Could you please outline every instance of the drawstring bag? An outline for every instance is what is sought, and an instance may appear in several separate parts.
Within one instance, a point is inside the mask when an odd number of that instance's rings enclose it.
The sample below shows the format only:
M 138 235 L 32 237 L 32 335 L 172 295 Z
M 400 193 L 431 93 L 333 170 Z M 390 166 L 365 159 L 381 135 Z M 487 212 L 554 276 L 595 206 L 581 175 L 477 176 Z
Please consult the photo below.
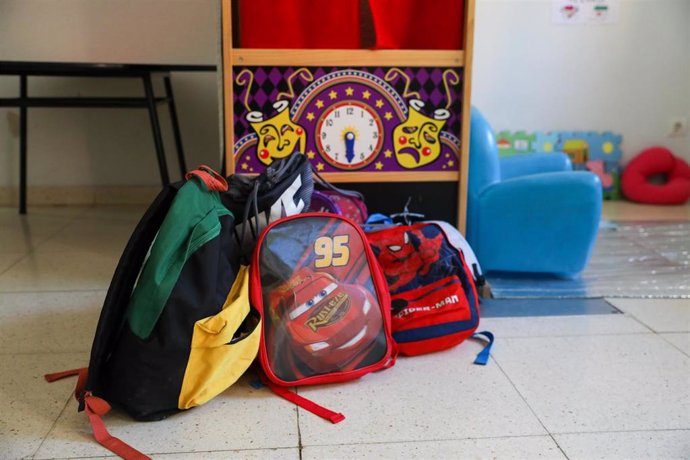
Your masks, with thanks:
M 315 188 L 312 194 L 312 203 L 309 211 L 318 212 L 326 212 L 341 215 L 346 217 L 358 224 L 364 224 L 368 218 L 368 211 L 364 200 L 364 196 L 359 192 L 352 190 L 346 190 L 335 186 L 323 178 L 313 167 Z
M 221 202 L 236 216 L 236 240 L 244 259 L 249 260 L 261 228 L 280 218 L 309 210 L 314 185 L 311 166 L 308 159 L 305 155 L 295 152 L 287 157 L 276 160 L 268 166 L 261 174 L 252 176 L 239 174 L 228 177 L 228 192 L 221 195 Z

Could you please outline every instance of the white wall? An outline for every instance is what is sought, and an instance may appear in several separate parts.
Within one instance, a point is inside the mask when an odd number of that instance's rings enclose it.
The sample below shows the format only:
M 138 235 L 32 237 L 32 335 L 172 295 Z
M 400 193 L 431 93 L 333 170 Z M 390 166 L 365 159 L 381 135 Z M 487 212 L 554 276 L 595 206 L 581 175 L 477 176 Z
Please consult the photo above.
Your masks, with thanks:
M 609 25 L 558 25 L 551 22 L 552 0 L 477 0 L 474 73 L 473 78 L 473 102 L 486 116 L 496 130 L 576 130 L 611 131 L 623 134 L 624 163 L 644 148 L 653 145 L 664 145 L 686 159 L 690 159 L 690 137 L 666 138 L 670 117 L 686 117 L 690 122 L 690 0 L 620 0 L 619 22 Z
M 0 60 L 23 60 L 148 63 L 217 64 L 218 0 L 0 0 Z M 28 133 L 29 185 L 155 185 L 160 182 L 148 114 L 145 109 L 41 109 L 29 109 Z M 189 167 L 203 163 L 220 166 L 217 81 L 215 73 L 176 73 L 171 77 Z M 136 80 L 100 79 L 30 78 L 29 94 L 49 96 L 71 95 L 118 96 L 143 96 L 142 82 Z M 18 143 L 15 131 L 10 126 L 18 111 L 14 109 L 0 109 L 0 187 L 15 185 L 18 179 Z M 174 158 L 174 145 L 166 106 L 161 106 L 159 112 L 171 177 L 176 180 L 179 176 Z M 14 97 L 18 96 L 18 78 L 0 76 L 0 96 Z M 162 85 L 157 85 L 157 94 L 165 94 Z

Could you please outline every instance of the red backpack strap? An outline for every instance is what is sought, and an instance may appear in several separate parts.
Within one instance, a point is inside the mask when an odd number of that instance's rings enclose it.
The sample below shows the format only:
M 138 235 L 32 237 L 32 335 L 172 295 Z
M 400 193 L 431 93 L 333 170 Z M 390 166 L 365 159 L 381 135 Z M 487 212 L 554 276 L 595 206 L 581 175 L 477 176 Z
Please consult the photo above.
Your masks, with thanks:
M 74 395 L 76 400 L 80 401 L 85 387 L 88 374 L 88 368 L 84 367 L 85 368 L 78 368 L 65 371 L 48 374 L 45 374 L 44 377 L 47 382 L 52 382 L 76 375 L 78 376 L 78 380 L 75 388 Z
M 329 421 L 334 424 L 344 421 L 345 417 L 342 413 L 337 413 L 317 404 L 314 402 L 297 394 L 282 386 L 273 383 L 265 374 L 262 369 L 258 368 L 257 372 L 261 383 L 266 386 L 277 395 L 311 412 L 316 415 Z
M 94 396 L 90 392 L 85 394 L 84 400 L 85 404 L 85 411 L 89 418 L 93 433 L 93 435 L 97 442 L 107 449 L 126 460 L 151 460 L 149 457 L 137 450 L 118 438 L 112 436 L 107 430 L 101 416 L 106 414 L 111 408 L 109 404 L 104 400 Z
M 211 168 L 205 165 L 201 165 L 196 169 L 187 173 L 184 178 L 188 180 L 195 176 L 202 180 L 210 191 L 224 192 L 228 190 L 228 184 L 225 178 Z
M 275 394 L 311 412 L 316 415 L 329 421 L 334 424 L 338 423 L 344 420 L 345 416 L 341 413 L 334 412 L 320 405 L 291 391 L 286 388 L 275 384 L 267 379 L 264 382 Z
M 78 379 L 74 394 L 76 399 L 81 403 L 83 402 L 85 411 L 89 418 L 92 429 L 93 435 L 97 442 L 112 452 L 124 459 L 129 460 L 151 460 L 149 457 L 135 449 L 118 438 L 112 436 L 107 430 L 101 416 L 106 414 L 110 409 L 110 405 L 104 400 L 94 396 L 89 392 L 84 392 L 88 372 L 88 368 L 78 368 L 65 371 L 48 374 L 43 375 L 47 382 L 52 382 L 76 375 Z

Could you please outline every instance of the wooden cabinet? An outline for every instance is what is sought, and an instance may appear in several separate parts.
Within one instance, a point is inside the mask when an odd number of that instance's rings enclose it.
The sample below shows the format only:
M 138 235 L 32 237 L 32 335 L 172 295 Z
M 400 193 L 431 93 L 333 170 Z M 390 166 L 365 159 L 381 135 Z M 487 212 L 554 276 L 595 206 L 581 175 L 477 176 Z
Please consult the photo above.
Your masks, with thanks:
M 308 155 L 315 168 L 330 181 L 336 183 L 403 183 L 411 188 L 432 183 L 457 183 L 457 224 L 464 231 L 466 205 L 474 0 L 465 0 L 462 21 L 465 46 L 458 50 L 348 49 L 242 48 L 236 36 L 233 41 L 233 25 L 242 27 L 237 6 L 232 0 L 222 0 L 222 28 L 223 134 L 227 173 L 259 173 L 266 164 L 295 150 Z

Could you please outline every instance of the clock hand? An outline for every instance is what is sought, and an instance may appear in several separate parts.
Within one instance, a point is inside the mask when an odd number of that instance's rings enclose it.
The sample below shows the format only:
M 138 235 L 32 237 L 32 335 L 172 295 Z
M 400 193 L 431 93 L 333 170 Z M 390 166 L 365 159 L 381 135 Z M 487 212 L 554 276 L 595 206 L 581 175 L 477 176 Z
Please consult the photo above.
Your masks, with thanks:
M 355 157 L 354 147 L 355 143 L 355 134 L 351 131 L 346 132 L 344 137 L 346 153 L 345 157 L 350 164 Z

